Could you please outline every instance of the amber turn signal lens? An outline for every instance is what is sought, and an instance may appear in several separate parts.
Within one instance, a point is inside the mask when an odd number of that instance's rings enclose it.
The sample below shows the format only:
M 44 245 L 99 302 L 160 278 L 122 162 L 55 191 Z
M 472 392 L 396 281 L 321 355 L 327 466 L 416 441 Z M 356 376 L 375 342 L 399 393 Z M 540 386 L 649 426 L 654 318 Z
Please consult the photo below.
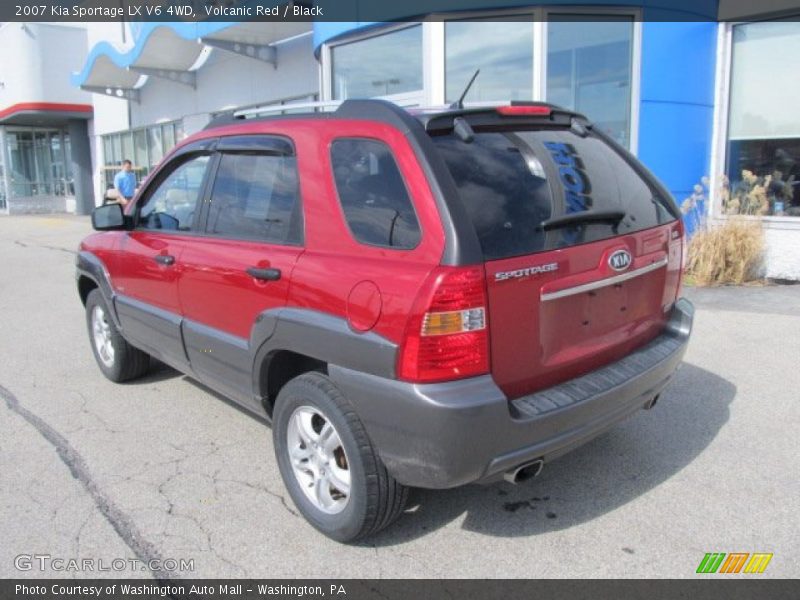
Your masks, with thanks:
M 423 321 L 421 334 L 424 336 L 429 336 L 455 334 L 481 330 L 485 327 L 485 315 L 483 307 L 459 311 L 439 312 L 427 312 Z

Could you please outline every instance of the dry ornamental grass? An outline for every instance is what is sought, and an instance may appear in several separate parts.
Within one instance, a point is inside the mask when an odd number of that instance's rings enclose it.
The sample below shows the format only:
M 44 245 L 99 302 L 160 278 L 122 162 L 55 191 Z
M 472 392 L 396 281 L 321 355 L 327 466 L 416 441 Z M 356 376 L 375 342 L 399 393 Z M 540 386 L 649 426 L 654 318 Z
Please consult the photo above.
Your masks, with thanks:
M 763 260 L 764 246 L 764 235 L 759 222 L 729 218 L 724 224 L 697 232 L 692 238 L 689 244 L 686 273 L 694 284 L 701 286 L 729 284 L 741 284 L 759 278 Z

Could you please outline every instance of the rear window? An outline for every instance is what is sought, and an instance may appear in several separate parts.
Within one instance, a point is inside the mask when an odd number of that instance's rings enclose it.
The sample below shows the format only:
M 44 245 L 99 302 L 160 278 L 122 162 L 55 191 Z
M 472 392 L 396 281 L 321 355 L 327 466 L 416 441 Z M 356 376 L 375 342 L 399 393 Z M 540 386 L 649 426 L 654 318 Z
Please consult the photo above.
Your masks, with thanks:
M 471 143 L 466 143 L 451 133 L 432 137 L 451 173 L 480 240 L 484 256 L 488 260 L 522 255 L 600 240 L 641 230 L 669 222 L 675 219 L 670 210 L 670 200 L 661 197 L 633 168 L 622 156 L 600 139 L 591 135 L 582 137 L 571 131 L 550 129 L 531 131 L 500 131 L 476 133 Z M 619 221 L 589 222 L 545 229 L 543 222 L 583 211 L 625 213 Z

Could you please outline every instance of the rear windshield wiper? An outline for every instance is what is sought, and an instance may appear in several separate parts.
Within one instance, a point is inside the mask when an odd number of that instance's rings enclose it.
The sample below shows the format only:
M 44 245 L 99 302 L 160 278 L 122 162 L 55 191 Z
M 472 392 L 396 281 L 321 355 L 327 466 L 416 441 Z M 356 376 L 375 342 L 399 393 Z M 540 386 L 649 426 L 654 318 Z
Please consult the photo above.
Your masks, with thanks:
M 558 216 L 542 221 L 541 228 L 546 231 L 557 228 L 586 223 L 607 222 L 617 225 L 626 216 L 626 212 L 621 210 L 587 210 L 578 212 L 570 213 Z

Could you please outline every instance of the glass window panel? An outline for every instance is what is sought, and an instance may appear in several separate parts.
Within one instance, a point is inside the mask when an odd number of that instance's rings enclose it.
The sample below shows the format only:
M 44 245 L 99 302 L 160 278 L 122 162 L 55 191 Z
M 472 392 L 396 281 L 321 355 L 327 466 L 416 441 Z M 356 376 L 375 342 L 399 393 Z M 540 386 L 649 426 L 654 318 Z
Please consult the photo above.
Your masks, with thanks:
M 49 136 L 47 132 L 34 132 L 34 153 L 36 164 L 36 175 L 37 183 L 35 193 L 42 195 L 48 195 L 53 193 L 52 186 L 52 165 L 51 160 Z
M 629 146 L 630 134 L 632 52 L 633 20 L 589 15 L 564 15 L 552 14 L 547 25 L 547 101 L 583 113 L 623 146 Z
M 36 172 L 32 132 L 15 131 L 7 133 L 9 150 L 9 173 L 11 192 L 12 197 L 28 196 L 33 194 L 33 189 L 36 179 Z
M 164 153 L 163 149 L 162 140 L 161 127 L 159 126 L 147 127 L 147 133 L 149 153 L 149 163 L 148 167 L 153 168 L 162 158 Z
M 437 135 L 433 139 L 458 188 L 460 197 L 474 226 L 487 261 L 605 239 L 657 226 L 673 220 L 667 201 L 658 197 L 655 192 L 624 158 L 595 136 L 582 137 L 571 130 L 520 130 L 514 131 L 481 131 L 475 134 L 473 142 L 467 144 L 453 134 Z M 600 211 L 623 210 L 628 217 L 619 224 L 595 223 L 544 232 L 541 225 L 543 221 L 588 209 Z M 554 180 L 546 173 L 562 173 L 561 177 Z M 563 164 L 581 165 L 564 171 Z M 564 185 L 568 176 L 571 187 Z
M 222 157 L 213 188 L 207 228 L 209 232 L 226 236 L 250 238 L 281 244 L 299 242 L 302 229 L 298 201 L 298 182 L 296 158 L 292 156 L 244 154 L 227 154 Z
M 417 91 L 422 89 L 422 27 L 417 25 L 374 37 L 334 47 L 331 51 L 333 80 L 333 99 L 363 98 Z
M 334 141 L 331 147 L 331 159 L 339 200 L 349 227 L 356 240 L 363 244 L 385 246 L 402 249 L 408 249 L 416 247 L 421 237 L 420 227 L 410 198 L 394 158 L 389 148 L 382 142 L 364 139 L 343 139 Z
M 5 179 L 5 144 L 8 140 L 3 139 L 3 131 L 0 129 L 0 210 L 6 210 L 7 208 L 6 188 Z
M 174 147 L 175 144 L 174 127 L 172 123 L 162 125 L 162 136 L 163 150 L 165 154 Z
M 181 142 L 185 138 L 185 134 L 182 120 L 174 122 L 174 130 L 175 142 L 177 143 Z
M 54 189 L 55 195 L 64 195 L 69 193 L 66 187 L 66 179 L 64 155 L 61 143 L 61 135 L 57 132 L 53 132 L 50 136 L 50 157 Z
M 64 154 L 65 158 L 65 175 L 68 195 L 74 195 L 73 164 L 71 150 L 71 142 L 69 134 L 63 131 Z
M 105 165 L 109 166 L 113 164 L 113 152 L 111 140 L 110 136 L 103 136 L 103 160 Z
M 778 21 L 737 25 L 733 29 L 733 48 L 729 126 L 729 136 L 734 139 L 780 137 L 800 137 L 800 112 L 796 109 L 800 95 L 800 79 L 796 75 L 800 62 L 800 22 L 788 21 Z M 765 90 L 775 89 L 776 84 L 780 86 L 780 93 L 766 94 Z
M 121 158 L 124 160 L 130 160 L 133 162 L 134 158 L 134 154 L 133 139 L 131 132 L 126 132 L 121 134 L 122 144 L 122 151 Z
M 123 159 L 122 152 L 121 134 L 114 134 L 112 137 L 113 164 L 117 165 L 121 165 Z
M 191 228 L 209 158 L 208 156 L 198 156 L 182 164 L 169 173 L 166 177 L 148 197 L 140 209 L 137 226 L 145 229 L 190 230 Z
M 133 157 L 134 165 L 138 168 L 147 168 L 149 164 L 147 150 L 147 135 L 145 129 L 140 129 L 133 132 L 134 152 L 134 159 Z
M 449 21 L 445 26 L 446 95 L 448 103 L 458 100 L 476 69 L 480 68 L 480 72 L 464 101 L 469 102 L 500 100 L 531 100 L 533 89 L 533 26 L 531 16 L 520 16 L 515 18 L 505 17 L 503 23 L 487 20 L 465 21 Z
M 800 95 L 800 79 L 796 75 L 800 62 L 800 23 L 792 21 L 776 21 L 735 25 L 733 31 L 730 104 L 726 171 L 731 186 L 723 201 L 723 211 L 728 214 L 745 214 L 763 216 L 800 216 L 800 112 L 796 109 Z

